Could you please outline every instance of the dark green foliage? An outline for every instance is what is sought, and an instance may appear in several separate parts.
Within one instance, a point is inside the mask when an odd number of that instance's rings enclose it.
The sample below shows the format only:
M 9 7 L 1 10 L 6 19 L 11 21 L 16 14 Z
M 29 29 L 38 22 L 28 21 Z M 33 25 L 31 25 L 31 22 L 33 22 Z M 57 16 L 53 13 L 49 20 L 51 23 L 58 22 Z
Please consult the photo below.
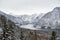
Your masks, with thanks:
M 54 31 L 53 30 L 51 40 L 56 40 L 56 32 Z

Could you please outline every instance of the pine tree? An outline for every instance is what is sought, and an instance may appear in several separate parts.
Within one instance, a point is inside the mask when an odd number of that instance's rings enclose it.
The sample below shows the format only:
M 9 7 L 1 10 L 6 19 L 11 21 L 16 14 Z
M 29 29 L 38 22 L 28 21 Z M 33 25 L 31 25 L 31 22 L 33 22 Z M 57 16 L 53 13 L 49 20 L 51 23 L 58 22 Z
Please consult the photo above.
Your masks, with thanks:
M 10 21 L 12 20 L 8 20 L 8 30 L 9 28 L 8 33 L 9 33 L 11 38 L 10 39 L 10 40 L 14 40 L 14 36 L 13 38 L 14 32 L 14 26 L 15 26 L 13 22 Z
M 56 40 L 56 32 L 54 31 L 52 31 L 52 35 L 51 40 Z
M 8 36 L 7 33 L 8 30 L 5 28 L 7 28 L 6 19 L 2 14 L 1 18 L 3 29 L 3 40 L 6 40 Z
M 21 29 L 20 40 L 23 40 L 24 37 L 22 29 Z
M 13 31 L 13 29 L 12 31 L 13 27 L 12 24 L 14 24 L 10 22 L 12 21 L 6 19 L 6 17 L 2 15 L 1 18 L 2 26 L 3 32 L 2 36 L 3 34 L 3 36 L 2 40 L 13 40 L 11 39 L 13 34 L 12 35 Z

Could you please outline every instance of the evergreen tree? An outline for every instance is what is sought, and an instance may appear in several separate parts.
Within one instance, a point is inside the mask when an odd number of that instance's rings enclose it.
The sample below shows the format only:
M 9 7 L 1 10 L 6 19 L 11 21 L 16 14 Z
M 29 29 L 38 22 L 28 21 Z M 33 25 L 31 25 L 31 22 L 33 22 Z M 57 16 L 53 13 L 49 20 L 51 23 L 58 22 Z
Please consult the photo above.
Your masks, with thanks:
M 21 29 L 20 40 L 23 40 L 24 37 L 23 32 L 21 27 Z
M 1 19 L 2 24 L 3 34 L 2 33 L 3 37 L 2 40 L 14 40 L 12 39 L 13 35 L 12 37 L 13 33 L 12 35 L 13 31 L 13 29 L 12 31 L 13 27 L 12 24 L 14 24 L 10 22 L 12 21 L 6 19 L 5 16 L 4 17 L 2 14 Z
M 12 22 L 10 21 L 12 20 L 8 20 L 8 30 L 9 28 L 8 33 L 9 33 L 11 38 L 10 39 L 10 40 L 14 40 L 14 36 L 13 38 L 14 32 L 14 28 L 15 24 Z
M 52 31 L 52 35 L 51 40 L 56 40 L 56 32 L 54 31 Z
M 3 29 L 3 40 L 7 40 L 8 35 L 7 32 L 8 31 L 7 28 L 6 19 L 2 14 L 1 18 Z

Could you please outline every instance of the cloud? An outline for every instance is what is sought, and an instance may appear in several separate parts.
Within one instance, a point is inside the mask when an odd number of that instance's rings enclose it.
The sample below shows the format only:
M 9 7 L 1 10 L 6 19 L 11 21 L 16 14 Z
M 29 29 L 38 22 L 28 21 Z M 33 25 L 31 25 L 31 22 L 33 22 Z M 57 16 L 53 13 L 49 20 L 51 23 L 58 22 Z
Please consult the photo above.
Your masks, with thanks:
M 53 8 L 57 6 L 60 6 L 60 0 L 0 0 L 0 10 L 8 11 L 9 13 L 9 11 L 15 14 L 16 14 L 15 11 L 19 12 L 20 13 L 25 14 L 29 13 L 29 14 L 33 13 L 37 12 L 35 13 L 43 12 L 47 12 L 51 10 Z

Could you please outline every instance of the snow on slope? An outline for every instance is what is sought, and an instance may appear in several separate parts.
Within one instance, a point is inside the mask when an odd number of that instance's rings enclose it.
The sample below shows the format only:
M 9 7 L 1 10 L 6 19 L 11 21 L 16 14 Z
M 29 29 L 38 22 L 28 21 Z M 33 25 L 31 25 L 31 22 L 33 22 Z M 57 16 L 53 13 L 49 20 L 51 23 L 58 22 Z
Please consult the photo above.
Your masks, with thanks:
M 22 28 L 34 30 L 39 30 L 41 29 L 34 28 L 32 24 L 27 24 L 29 25 L 23 25 L 19 27 Z
M 53 9 L 53 11 L 47 13 L 40 19 L 42 20 L 37 21 L 40 23 L 38 24 L 42 24 L 39 26 L 47 26 L 48 28 L 48 26 L 52 28 L 56 28 L 54 27 L 59 28 L 60 28 L 59 25 L 60 27 L 59 23 L 60 25 L 60 7 L 57 7 Z
M 9 15 L 4 13 L 4 12 L 0 11 L 0 14 L 5 15 L 9 19 L 19 26 L 23 27 L 23 28 L 31 28 L 34 29 L 34 28 L 39 28 L 43 26 L 52 27 L 53 28 L 53 27 L 60 28 L 60 27 L 59 27 L 60 25 L 59 24 L 60 24 L 60 7 L 57 7 L 53 9 L 54 10 L 45 14 L 42 13 L 38 15 L 34 14 L 29 16 L 29 15 L 21 15 L 17 17 L 16 16 Z M 29 24 L 32 24 L 32 25 Z M 32 25 L 34 25 L 32 26 Z M 24 27 L 25 26 L 25 27 Z M 29 26 L 29 27 L 28 27 Z M 35 26 L 35 27 L 34 27 Z

